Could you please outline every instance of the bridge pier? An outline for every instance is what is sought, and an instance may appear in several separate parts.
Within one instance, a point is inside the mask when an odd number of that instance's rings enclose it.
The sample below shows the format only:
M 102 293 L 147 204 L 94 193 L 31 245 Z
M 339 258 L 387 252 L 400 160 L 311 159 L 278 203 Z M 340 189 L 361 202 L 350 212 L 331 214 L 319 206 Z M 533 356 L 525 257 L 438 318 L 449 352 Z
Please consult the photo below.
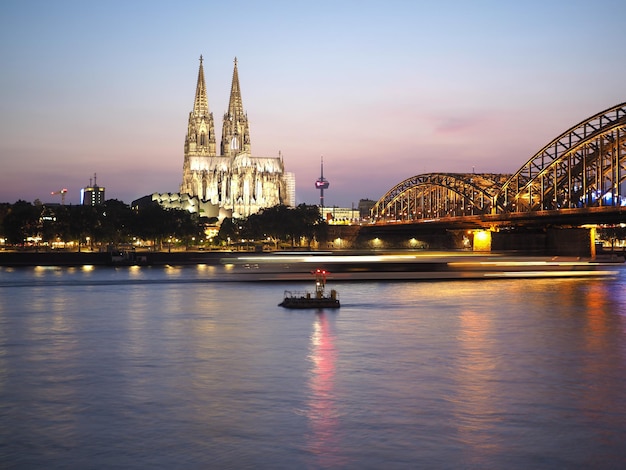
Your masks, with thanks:
M 476 252 L 492 252 L 492 236 L 493 232 L 486 230 L 481 230 L 473 232 L 472 250 Z
M 514 252 L 522 254 L 533 254 L 555 256 L 569 256 L 589 258 L 595 258 L 595 229 L 581 228 L 549 228 L 544 230 L 519 230 L 494 232 L 492 236 L 492 250 L 500 252 Z

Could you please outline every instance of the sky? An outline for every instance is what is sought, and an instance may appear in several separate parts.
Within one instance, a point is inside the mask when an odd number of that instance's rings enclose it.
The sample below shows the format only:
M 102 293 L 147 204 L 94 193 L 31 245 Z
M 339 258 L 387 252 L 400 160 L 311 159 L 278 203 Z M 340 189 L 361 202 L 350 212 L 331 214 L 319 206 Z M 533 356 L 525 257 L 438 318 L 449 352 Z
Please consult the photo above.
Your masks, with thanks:
M 624 0 L 429 1 L 413 0 L 365 0 L 165 1 L 3 0 L 0 6 L 0 202 L 30 201 L 61 202 L 52 192 L 67 187 L 66 203 L 79 204 L 80 191 L 96 173 L 98 185 L 106 187 L 106 198 L 129 202 L 154 192 L 177 192 L 182 179 L 183 153 L 188 116 L 193 106 L 199 62 L 202 53 L 209 104 L 219 137 L 228 102 L 234 61 L 237 56 L 243 106 L 248 115 L 253 156 L 283 156 L 286 171 L 296 174 L 296 203 L 319 204 L 319 192 L 314 186 L 324 157 L 324 175 L 331 185 L 325 192 L 325 206 L 351 207 L 363 199 L 377 200 L 398 183 L 417 174 L 436 172 L 514 173 L 554 138 L 589 117 L 626 100 L 626 62 L 624 58 L 626 4 Z

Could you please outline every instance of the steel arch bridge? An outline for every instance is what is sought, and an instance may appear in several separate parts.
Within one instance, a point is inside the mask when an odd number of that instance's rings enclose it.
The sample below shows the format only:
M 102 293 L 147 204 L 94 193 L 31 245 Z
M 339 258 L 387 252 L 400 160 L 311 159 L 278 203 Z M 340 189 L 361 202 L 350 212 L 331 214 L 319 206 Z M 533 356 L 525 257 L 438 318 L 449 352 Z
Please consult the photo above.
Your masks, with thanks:
M 552 210 L 572 210 L 606 206 L 618 207 L 626 206 L 626 102 L 596 114 L 571 128 L 550 142 L 525 163 L 518 171 L 511 175 L 462 173 L 432 173 L 413 176 L 396 185 L 377 201 L 372 210 L 372 217 L 376 222 L 399 221 L 404 222 L 475 215 L 525 213 Z

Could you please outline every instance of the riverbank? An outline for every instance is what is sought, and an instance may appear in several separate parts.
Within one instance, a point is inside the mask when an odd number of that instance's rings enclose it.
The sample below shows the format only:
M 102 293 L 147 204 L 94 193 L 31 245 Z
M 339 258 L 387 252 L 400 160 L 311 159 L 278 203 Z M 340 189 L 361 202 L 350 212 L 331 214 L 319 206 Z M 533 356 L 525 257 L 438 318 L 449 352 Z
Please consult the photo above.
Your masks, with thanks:
M 75 266 L 92 265 L 96 266 L 117 265 L 182 265 L 205 264 L 220 264 L 220 259 L 234 255 L 230 252 L 214 251 L 192 251 L 156 252 L 143 251 L 119 253 L 97 252 L 74 252 L 52 251 L 39 252 L 23 251 L 1 251 L 0 256 L 0 266 Z

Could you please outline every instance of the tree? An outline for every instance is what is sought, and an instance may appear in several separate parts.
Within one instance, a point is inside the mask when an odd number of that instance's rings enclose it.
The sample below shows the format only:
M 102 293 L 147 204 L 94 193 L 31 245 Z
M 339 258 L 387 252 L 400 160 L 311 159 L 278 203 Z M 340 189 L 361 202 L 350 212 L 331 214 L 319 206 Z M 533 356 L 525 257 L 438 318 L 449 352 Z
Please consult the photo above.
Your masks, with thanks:
M 58 208 L 52 208 L 44 205 L 41 215 L 41 235 L 42 241 L 46 242 L 50 245 L 58 238 L 65 239 L 69 232 L 67 228 L 69 221 L 69 216 L 64 219 L 62 217 L 67 208 L 63 206 L 59 206 Z
M 139 209 L 135 216 L 134 232 L 144 239 L 153 241 L 155 247 L 161 248 L 164 239 L 174 237 L 182 239 L 187 243 L 190 237 L 199 236 L 201 231 L 197 215 L 184 210 L 162 208 L 158 203 L 154 202 Z
M 14 244 L 24 245 L 28 237 L 35 237 L 39 234 L 40 228 L 40 223 L 41 207 L 37 207 L 28 202 L 19 199 L 16 203 L 11 206 L 3 221 L 3 225 L 4 233 L 9 243 Z
M 199 222 L 199 218 L 197 214 L 192 214 L 186 210 L 176 209 L 166 209 L 163 214 L 164 218 L 164 227 L 166 231 L 164 235 L 168 237 L 174 237 L 183 241 L 186 246 L 188 246 L 191 238 L 199 236 L 201 232 Z
M 155 249 L 160 249 L 163 235 L 162 234 L 162 215 L 164 210 L 158 203 L 155 202 L 140 208 L 135 215 L 133 231 L 141 238 L 145 240 L 151 240 Z
M 217 240 L 223 243 L 227 243 L 231 240 L 235 240 L 239 239 L 239 232 L 238 225 L 234 223 L 233 218 L 225 218 L 220 225 L 220 229 L 217 236 Z
M 93 239 L 98 229 L 99 224 L 98 215 L 98 210 L 95 206 L 83 205 L 78 205 L 76 206 L 69 206 L 69 222 L 68 226 L 70 238 L 77 241 L 78 245 L 78 251 L 81 252 L 81 245 L 85 244 L 88 238 Z
M 622 240 L 626 239 L 626 227 L 619 226 L 615 226 L 605 227 L 598 230 L 598 237 L 600 240 L 609 241 L 611 244 L 611 251 L 614 251 L 615 247 L 615 242 L 618 240 Z
M 308 247 L 310 248 L 313 240 L 323 241 L 327 240 L 328 226 L 323 219 L 317 206 L 312 205 L 300 204 L 295 210 L 295 227 L 294 231 L 297 236 L 307 238 Z
M 0 203 L 0 237 L 5 237 L 6 233 L 4 227 L 4 221 L 6 216 L 7 216 L 11 209 L 11 204 L 7 203 Z
M 128 242 L 132 236 L 134 227 L 133 220 L 136 216 L 128 205 L 116 199 L 111 199 L 106 201 L 101 205 L 97 207 L 99 224 L 95 233 L 95 237 L 97 241 L 108 243 L 115 245 Z
M 289 219 L 288 208 L 282 204 L 262 210 L 257 216 L 259 218 L 256 222 L 259 227 L 259 231 L 263 233 L 263 238 L 270 237 L 276 249 L 279 241 L 286 240 L 289 229 L 290 222 Z
M 299 243 L 300 238 L 306 238 L 309 249 L 314 238 L 325 239 L 327 231 L 327 226 L 321 217 L 318 207 L 302 204 L 295 208 L 279 205 L 264 209 L 258 213 L 250 216 L 242 223 L 243 229 L 241 234 L 244 238 L 253 239 L 260 239 L 271 238 L 276 249 L 279 242 L 290 243 L 292 247 Z

